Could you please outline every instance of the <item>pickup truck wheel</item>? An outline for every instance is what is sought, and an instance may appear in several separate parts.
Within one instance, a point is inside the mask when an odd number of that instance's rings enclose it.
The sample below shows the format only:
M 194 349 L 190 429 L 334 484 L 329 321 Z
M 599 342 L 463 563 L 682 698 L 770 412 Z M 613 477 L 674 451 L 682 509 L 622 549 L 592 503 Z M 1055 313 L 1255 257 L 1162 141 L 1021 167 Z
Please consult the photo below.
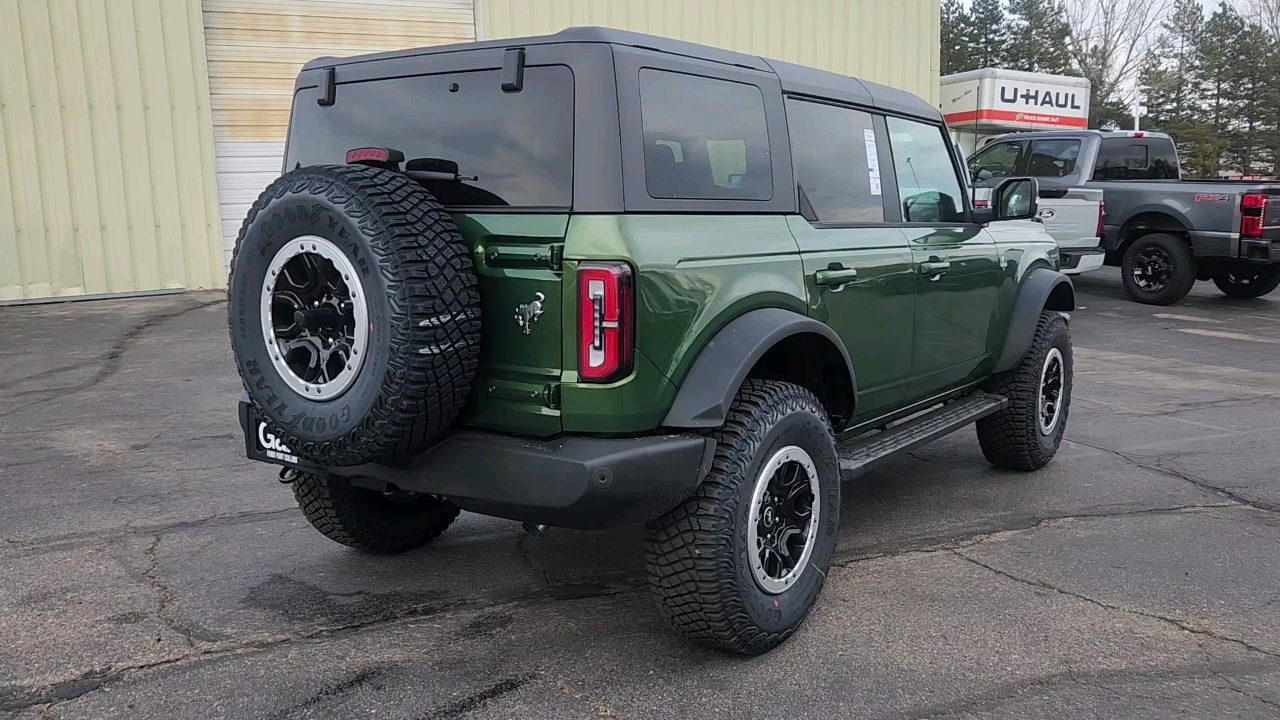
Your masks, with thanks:
M 1280 286 L 1280 265 L 1224 268 L 1213 275 L 1213 282 L 1223 293 L 1235 298 L 1260 298 L 1270 293 Z
M 988 380 L 982 389 L 1010 398 L 1010 406 L 977 422 L 977 433 L 983 453 L 989 462 L 1000 467 L 1028 471 L 1040 469 L 1052 459 L 1061 444 L 1070 407 L 1073 363 L 1070 335 L 1066 320 L 1056 312 L 1044 311 L 1041 315 L 1032 346 L 1015 369 L 997 375 Z
M 1125 288 L 1132 299 L 1139 303 L 1157 305 L 1168 305 L 1178 302 L 1190 292 L 1196 281 L 1197 273 L 1195 260 L 1189 245 L 1178 237 L 1161 233 L 1156 233 L 1143 236 L 1134 241 L 1124 253 L 1122 264 L 1122 276 Z
M 717 442 L 712 470 L 691 498 L 647 527 L 645 558 L 651 586 L 661 611 L 676 629 L 687 636 L 730 651 L 753 655 L 764 653 L 786 640 L 805 619 L 823 586 L 836 541 L 840 508 L 840 473 L 831 426 L 822 405 L 809 390 L 784 382 L 748 379 L 731 405 L 725 426 L 710 433 Z
M 323 478 L 315 474 L 301 472 L 293 484 L 295 499 L 312 526 L 331 540 L 366 552 L 378 554 L 395 554 L 416 548 L 438 537 L 459 515 L 459 508 L 449 501 L 434 496 L 397 491 L 383 492 L 351 486 L 346 479 L 331 476 Z
M 230 280 L 228 313 L 233 353 L 246 390 L 282 442 L 302 456 L 337 466 L 387 460 L 421 452 L 455 419 L 465 401 L 477 366 L 480 341 L 480 297 L 469 250 L 451 218 L 424 188 L 402 174 L 369 166 L 309 166 L 285 174 L 264 191 L 248 213 L 237 242 Z

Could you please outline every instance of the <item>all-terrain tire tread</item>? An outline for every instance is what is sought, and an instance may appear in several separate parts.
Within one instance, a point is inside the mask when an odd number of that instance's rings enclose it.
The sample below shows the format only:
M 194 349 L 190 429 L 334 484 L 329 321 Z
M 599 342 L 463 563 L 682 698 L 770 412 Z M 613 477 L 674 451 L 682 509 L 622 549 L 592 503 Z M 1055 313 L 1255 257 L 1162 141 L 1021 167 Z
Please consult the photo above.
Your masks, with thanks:
M 418 533 L 407 536 L 392 536 L 378 530 L 364 515 L 354 501 L 353 493 L 357 490 L 349 485 L 346 480 L 334 477 L 322 478 L 314 474 L 304 473 L 299 475 L 292 485 L 296 500 L 305 517 L 316 530 L 335 542 L 370 553 L 391 554 L 413 549 L 433 540 L 446 530 L 460 514 L 459 508 L 449 501 L 425 495 L 420 501 L 432 502 L 435 515 Z
M 1066 320 L 1056 312 L 1044 311 L 1040 315 L 1032 346 L 1016 367 L 1006 372 L 997 374 L 988 379 L 981 388 L 987 392 L 1008 397 L 1011 404 L 1006 408 L 976 422 L 977 434 L 984 457 L 998 467 L 1029 471 L 1040 469 L 1052 459 L 1052 455 L 1045 453 L 1038 440 L 1039 383 L 1042 366 L 1046 356 L 1060 334 L 1068 332 Z M 1070 405 L 1071 378 L 1064 367 L 1064 400 L 1058 421 L 1063 427 L 1067 421 Z
M 231 268 L 232 275 L 247 233 L 266 205 L 294 191 L 324 195 L 366 233 L 378 271 L 387 287 L 391 354 L 378 401 L 358 426 L 338 440 L 320 443 L 301 440 L 282 427 L 289 446 L 309 458 L 342 465 L 417 454 L 454 421 L 465 403 L 479 362 L 481 316 L 478 282 L 468 248 L 449 214 L 426 190 L 405 175 L 362 165 L 319 165 L 288 172 L 269 186 L 252 205 L 239 233 Z M 450 321 L 421 324 L 423 320 L 448 317 Z M 436 348 L 438 352 L 422 353 L 423 348 Z
M 769 380 L 749 379 L 742 386 L 728 412 L 725 425 L 709 433 L 717 443 L 712 468 L 692 497 L 670 512 L 647 525 L 644 557 L 652 591 L 661 612 L 676 629 L 688 637 L 734 652 L 754 655 L 782 643 L 794 630 L 775 634 L 757 628 L 749 619 L 740 598 L 729 584 L 734 576 L 734 522 L 741 493 L 738 485 L 755 480 L 745 475 L 769 428 L 790 412 L 805 409 L 822 417 L 830 432 L 830 423 L 820 402 L 810 391 L 789 383 Z

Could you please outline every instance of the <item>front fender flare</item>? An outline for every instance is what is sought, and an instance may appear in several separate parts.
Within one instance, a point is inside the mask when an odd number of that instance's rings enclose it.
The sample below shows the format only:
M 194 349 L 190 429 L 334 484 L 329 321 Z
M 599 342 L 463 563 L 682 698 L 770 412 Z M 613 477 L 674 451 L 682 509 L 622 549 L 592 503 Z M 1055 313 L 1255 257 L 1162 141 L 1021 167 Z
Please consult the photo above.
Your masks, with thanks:
M 745 313 L 724 326 L 701 351 L 682 383 L 673 404 L 663 422 L 664 427 L 679 428 L 716 428 L 725 423 L 729 407 L 753 366 L 778 342 L 788 337 L 801 334 L 817 334 L 832 342 L 842 355 L 848 372 L 856 400 L 857 384 L 848 350 L 837 334 L 827 325 L 792 311 L 775 308 L 762 308 Z
M 1023 281 L 1017 295 L 1002 350 L 992 372 L 997 373 L 1008 371 L 1015 367 L 1031 347 L 1042 311 L 1046 309 L 1069 313 L 1075 309 L 1074 287 L 1069 277 L 1059 272 L 1041 267 L 1032 270 Z

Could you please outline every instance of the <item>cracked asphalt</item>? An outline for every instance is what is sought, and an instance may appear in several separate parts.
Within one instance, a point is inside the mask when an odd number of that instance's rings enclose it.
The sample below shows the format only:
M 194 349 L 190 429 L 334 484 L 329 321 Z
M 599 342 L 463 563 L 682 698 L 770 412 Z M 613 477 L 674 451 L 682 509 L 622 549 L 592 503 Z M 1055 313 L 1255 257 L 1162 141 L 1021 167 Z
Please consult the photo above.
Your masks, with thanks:
M 227 347 L 223 298 L 213 294 L 0 309 L 9 340 L 0 350 L 0 459 L 5 497 L 0 507 L 0 716 L 34 720 L 89 718 L 773 718 L 1280 717 L 1280 298 L 1230 301 L 1204 282 L 1177 307 L 1151 308 L 1128 302 L 1112 269 L 1077 280 L 1081 309 L 1074 315 L 1075 387 L 1066 443 L 1054 463 L 1034 475 L 997 471 L 985 463 L 970 428 L 847 485 L 837 559 L 815 612 L 790 643 L 763 658 L 732 657 L 683 641 L 662 624 L 645 589 L 638 528 L 525 537 L 516 523 L 465 514 L 439 542 L 393 559 L 366 556 L 331 543 L 309 528 L 271 469 L 244 461 L 233 407 L 240 388 Z

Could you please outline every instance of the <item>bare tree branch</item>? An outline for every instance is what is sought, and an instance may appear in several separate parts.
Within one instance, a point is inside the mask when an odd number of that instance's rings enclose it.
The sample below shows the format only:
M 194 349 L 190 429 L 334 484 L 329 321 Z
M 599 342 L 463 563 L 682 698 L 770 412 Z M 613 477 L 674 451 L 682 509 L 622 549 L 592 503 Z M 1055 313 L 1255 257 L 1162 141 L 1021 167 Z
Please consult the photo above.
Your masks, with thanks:
M 1124 99 L 1123 95 L 1138 72 L 1146 49 L 1169 10 L 1172 0 L 1067 0 L 1066 13 L 1071 30 L 1070 49 L 1074 60 L 1094 87 L 1094 101 L 1097 105 Z M 1277 4 L 1280 0 L 1267 0 Z
M 1250 0 L 1248 7 L 1248 17 L 1257 22 L 1275 38 L 1280 41 L 1280 0 Z

